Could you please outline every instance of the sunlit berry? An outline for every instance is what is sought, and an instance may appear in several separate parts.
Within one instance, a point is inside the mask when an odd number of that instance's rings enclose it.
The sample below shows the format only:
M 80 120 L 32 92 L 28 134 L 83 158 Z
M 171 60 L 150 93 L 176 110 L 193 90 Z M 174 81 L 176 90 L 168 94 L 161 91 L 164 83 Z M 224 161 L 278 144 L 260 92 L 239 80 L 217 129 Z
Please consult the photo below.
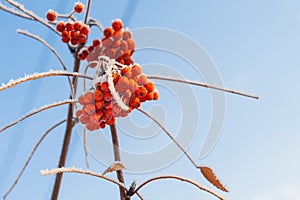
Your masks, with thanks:
M 148 82 L 144 84 L 144 86 L 147 90 L 148 92 L 152 92 L 153 91 L 155 87 L 153 83 L 152 82 Z
M 103 92 L 103 100 L 107 102 L 111 101 L 113 97 L 112 96 L 110 92 Z
M 90 115 L 94 113 L 95 113 L 95 106 L 92 104 L 88 104 L 84 106 L 83 109 L 84 111 Z
M 99 110 L 103 108 L 103 101 L 96 101 L 95 104 L 96 109 Z
M 110 37 L 114 34 L 114 30 L 110 27 L 106 28 L 105 28 L 103 32 L 103 33 L 106 38 Z
M 84 94 L 86 95 L 83 96 L 84 99 L 83 100 L 85 104 L 94 103 L 94 93 L 92 92 L 88 92 Z
M 135 48 L 135 42 L 131 39 L 127 39 L 126 41 L 127 41 L 129 51 L 130 50 L 134 50 Z
M 80 117 L 82 113 L 82 110 L 77 110 L 75 114 L 76 117 Z
M 120 40 L 116 40 L 112 43 L 111 47 L 114 48 L 119 48 L 121 44 L 121 41 Z
M 121 41 L 120 45 L 120 49 L 124 51 L 125 52 L 127 52 L 129 48 L 128 49 L 128 45 L 126 41 L 124 40 L 122 41 Z
M 102 46 L 106 48 L 108 48 L 112 45 L 113 41 L 111 39 L 105 38 L 102 40 Z
M 147 81 L 147 77 L 144 75 L 139 75 L 138 79 L 137 80 L 137 84 L 141 86 L 145 84 Z
M 135 64 L 136 65 L 133 65 L 131 69 L 132 73 L 133 76 L 137 76 L 141 74 L 141 67 L 139 65 Z
M 47 13 L 46 14 L 46 19 L 51 22 L 52 22 L 56 19 L 56 15 L 55 11 L 54 11 L 50 9 L 50 11 L 49 9 Z
M 74 11 L 77 13 L 81 13 L 84 9 L 84 5 L 80 2 L 76 2 L 74 6 Z
M 154 98 L 154 93 L 152 92 L 148 92 L 145 98 L 148 100 L 153 100 Z
M 63 21 L 59 21 L 56 26 L 56 30 L 59 32 L 63 32 L 65 29 L 65 23 Z
M 131 32 L 127 30 L 125 30 L 124 32 L 123 30 L 122 36 L 123 40 L 127 40 L 131 38 Z
M 112 28 L 115 30 L 113 31 L 118 31 L 122 29 L 123 25 L 122 21 L 118 19 L 114 20 L 112 23 Z
M 108 49 L 107 49 L 105 54 L 109 57 L 113 59 L 114 58 L 116 57 L 116 50 L 114 48 L 110 48 Z
M 81 33 L 87 35 L 88 35 L 88 34 L 90 30 L 89 26 L 84 24 L 81 29 L 80 32 Z

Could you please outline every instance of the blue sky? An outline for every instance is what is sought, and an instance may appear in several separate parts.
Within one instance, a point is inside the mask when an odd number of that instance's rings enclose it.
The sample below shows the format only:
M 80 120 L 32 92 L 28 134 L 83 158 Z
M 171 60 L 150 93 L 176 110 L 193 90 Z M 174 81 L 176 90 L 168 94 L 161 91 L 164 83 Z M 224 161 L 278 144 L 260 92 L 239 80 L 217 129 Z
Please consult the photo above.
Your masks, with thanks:
M 230 199 L 271 200 L 287 199 L 292 200 L 299 199 L 300 177 L 298 170 L 300 166 L 299 156 L 300 104 L 299 58 L 300 44 L 300 1 L 283 1 L 259 0 L 231 1 L 154 1 L 92 1 L 91 15 L 107 27 L 114 18 L 123 18 L 125 25 L 131 29 L 147 27 L 159 27 L 174 30 L 186 35 L 202 46 L 213 61 L 226 87 L 260 95 L 260 100 L 249 99 L 226 93 L 226 111 L 222 134 L 212 152 L 203 159 L 199 159 L 199 150 L 210 122 L 212 109 L 210 94 L 206 89 L 192 87 L 197 99 L 200 119 L 196 136 L 189 149 L 190 154 L 200 164 L 207 165 L 214 169 L 217 175 L 230 190 L 228 194 L 219 193 Z M 2 46 L 0 53 L 2 59 L 1 66 L 0 82 L 6 82 L 12 78 L 17 78 L 30 73 L 52 69 L 60 69 L 59 63 L 47 48 L 32 39 L 16 34 L 16 28 L 25 29 L 40 36 L 55 47 L 71 70 L 72 59 L 67 49 L 52 32 L 37 24 L 16 17 L 0 11 L 1 34 L 0 41 Z M 16 176 L 36 141 L 46 129 L 66 116 L 66 106 L 41 113 L 0 134 L 0 194 L 3 195 Z M 66 78 L 47 78 L 20 85 L 1 92 L 1 112 L 0 123 L 1 127 L 33 109 L 52 102 L 66 99 L 69 95 Z M 53 183 L 54 176 L 44 177 L 39 176 L 39 170 L 56 167 L 64 131 L 63 124 L 47 137 L 34 156 L 23 177 L 8 199 L 49 199 Z M 60 199 L 117 199 L 118 192 L 115 186 L 98 179 L 74 174 L 68 174 L 64 176 Z M 147 199 L 211 199 L 210 196 L 186 184 L 170 181 L 160 181 L 147 186 L 140 193 Z M 146 173 L 125 173 L 128 185 L 134 178 L 138 183 L 150 177 L 167 174 L 176 174 L 191 178 L 209 187 L 213 188 L 185 158 L 180 159 L 161 169 Z M 196 80 L 197 76 L 190 71 L 190 65 L 179 57 L 160 51 L 146 50 L 135 53 L 134 59 L 141 64 L 157 63 L 169 66 L 187 78 Z M 176 99 L 162 87 L 158 87 L 162 95 L 158 102 L 166 111 L 166 127 L 176 133 L 176 125 L 180 111 Z M 39 4 L 35 1 L 23 0 L 23 4 L 41 16 L 50 8 L 62 12 L 66 12 L 73 8 L 74 1 L 45 1 Z M 67 162 L 68 166 L 85 167 L 82 146 L 76 133 L 71 142 L 71 149 Z M 134 140 L 120 132 L 121 146 L 130 151 L 145 152 L 154 150 L 151 142 L 143 149 L 144 141 Z M 158 148 L 170 141 L 161 133 L 152 138 Z M 105 169 L 104 165 L 91 157 L 91 169 L 100 173 Z M 138 123 L 145 124 L 145 118 L 133 112 L 132 119 Z M 100 34 L 93 29 L 93 37 Z M 147 103 L 145 110 L 150 107 L 152 103 Z M 102 152 L 109 155 L 111 152 Z

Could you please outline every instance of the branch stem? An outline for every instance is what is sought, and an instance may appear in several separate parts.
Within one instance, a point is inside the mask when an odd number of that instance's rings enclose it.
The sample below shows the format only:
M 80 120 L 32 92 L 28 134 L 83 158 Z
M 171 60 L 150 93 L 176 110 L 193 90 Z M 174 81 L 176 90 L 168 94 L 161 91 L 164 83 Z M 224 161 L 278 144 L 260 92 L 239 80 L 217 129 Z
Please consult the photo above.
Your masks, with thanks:
M 110 128 L 112 139 L 114 154 L 114 158 L 115 162 L 120 161 L 121 161 L 119 148 L 119 144 L 118 139 L 117 132 L 115 124 L 114 124 L 110 126 Z M 117 175 L 118 181 L 124 184 L 124 178 L 122 170 L 118 170 L 116 171 Z M 120 195 L 120 200 L 125 200 L 125 196 L 126 196 L 124 189 L 125 188 L 119 187 Z

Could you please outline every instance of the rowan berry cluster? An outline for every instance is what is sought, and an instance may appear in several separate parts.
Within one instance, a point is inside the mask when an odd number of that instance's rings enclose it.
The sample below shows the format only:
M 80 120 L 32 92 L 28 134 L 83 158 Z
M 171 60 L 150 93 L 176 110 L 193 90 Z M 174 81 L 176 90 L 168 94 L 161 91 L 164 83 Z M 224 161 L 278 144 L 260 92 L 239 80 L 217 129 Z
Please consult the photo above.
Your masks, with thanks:
M 121 108 L 120 103 L 117 99 L 115 99 L 109 86 L 108 79 L 108 74 L 103 75 L 103 81 L 96 83 L 93 91 L 89 91 L 82 95 L 78 97 L 79 102 L 82 106 L 82 108 L 76 112 L 76 116 L 79 117 L 80 122 L 85 125 L 88 130 L 93 131 L 105 127 L 105 125 L 112 125 L 115 121 L 115 117 L 126 117 L 132 110 L 140 107 L 141 103 L 150 100 L 158 100 L 158 93 L 155 89 L 154 84 L 150 81 L 148 81 L 146 76 L 141 73 L 141 67 L 135 63 L 134 65 L 126 66 L 122 68 L 116 68 L 111 74 L 113 82 L 113 87 L 122 102 L 126 105 L 127 109 Z
M 61 33 L 61 38 L 62 42 L 71 44 L 71 45 L 75 46 L 79 44 L 83 44 L 86 42 L 87 36 L 89 32 L 89 26 L 79 21 L 75 21 L 73 17 L 72 19 L 73 12 L 80 13 L 84 10 L 84 6 L 82 3 L 78 2 L 74 4 L 73 10 L 69 16 L 58 15 L 55 11 L 51 10 L 49 10 L 46 14 L 46 19 L 50 22 L 56 23 L 54 21 L 59 17 L 64 18 L 68 18 L 68 22 L 61 21 L 57 22 L 56 25 L 56 30 Z
M 117 19 L 113 21 L 111 27 L 105 28 L 103 32 L 103 36 L 102 40 L 94 40 L 92 45 L 91 45 L 85 49 L 78 55 L 81 60 L 86 60 L 89 62 L 93 61 L 97 61 L 99 57 L 104 55 L 110 57 L 108 58 L 114 59 L 118 62 L 122 64 L 129 65 L 133 63 L 133 61 L 131 57 L 133 53 L 135 48 L 135 44 L 131 36 L 131 32 L 128 30 L 123 30 L 123 25 L 121 21 Z M 92 67 L 96 65 L 91 65 Z

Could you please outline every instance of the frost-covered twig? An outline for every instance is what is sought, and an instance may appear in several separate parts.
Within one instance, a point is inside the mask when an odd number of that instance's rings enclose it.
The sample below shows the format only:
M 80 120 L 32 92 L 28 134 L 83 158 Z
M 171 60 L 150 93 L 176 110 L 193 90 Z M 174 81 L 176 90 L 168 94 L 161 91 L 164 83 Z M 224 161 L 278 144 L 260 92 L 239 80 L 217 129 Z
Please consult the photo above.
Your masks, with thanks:
M 67 104 L 72 104 L 77 102 L 77 101 L 69 99 L 70 100 L 67 100 L 51 104 L 45 105 L 39 108 L 40 109 L 35 109 L 30 112 L 22 117 L 11 123 L 5 126 L 0 129 L 0 133 L 9 128 L 19 123 L 27 118 L 32 116 L 38 113 L 51 108 Z
M 89 76 L 84 75 L 76 72 L 70 72 L 59 70 L 51 70 L 48 72 L 35 73 L 30 75 L 25 75 L 24 77 L 16 79 L 16 80 L 11 79 L 7 84 L 2 83 L 2 86 L 0 87 L 0 91 L 10 88 L 22 83 L 32 80 L 34 80 L 46 77 L 55 76 L 69 76 L 85 78 L 92 80 L 93 78 Z
M 203 186 L 202 186 L 196 182 L 192 180 L 182 177 L 174 175 L 166 175 L 164 176 L 160 176 L 152 178 L 144 182 L 140 185 L 138 186 L 134 192 L 135 193 L 137 192 L 146 185 L 154 181 L 158 180 L 169 179 L 173 179 L 189 183 L 189 184 L 193 185 L 199 189 L 201 190 L 209 193 L 221 200 L 224 200 L 224 198 L 217 194 L 213 191 Z
M 89 170 L 84 170 L 79 168 L 71 167 L 73 168 L 62 167 L 61 168 L 57 168 L 49 170 L 48 169 L 44 170 L 41 170 L 40 173 L 43 176 L 51 175 L 61 173 L 76 173 L 88 175 L 100 178 L 108 181 L 117 185 L 127 191 L 127 190 L 123 183 L 120 182 L 109 178 L 96 173 Z
M 13 0 L 4 0 L 7 2 L 18 9 L 22 12 L 28 16 L 32 18 L 32 20 L 38 21 L 39 22 L 50 29 L 57 34 L 60 35 L 58 31 L 56 31 L 56 29 L 51 26 L 47 21 L 41 18 L 31 11 L 24 8 L 24 6 L 17 2 Z
M 19 34 L 23 34 L 24 35 L 32 38 L 40 42 L 46 46 L 56 57 L 61 64 L 64 70 L 67 71 L 66 65 L 64 63 L 62 59 L 55 49 L 49 44 L 44 40 L 36 35 L 33 34 L 27 31 L 18 29 L 17 31 Z M 70 77 L 68 75 L 68 80 L 70 87 L 72 96 L 74 99 L 74 89 L 72 84 L 71 81 Z
M 86 167 L 89 168 L 88 155 L 87 145 L 86 140 L 86 127 L 84 127 L 83 135 L 83 139 L 84 151 L 84 155 Z
M 0 9 L 6 12 L 10 13 L 19 17 L 24 18 L 30 20 L 34 20 L 33 18 L 29 16 L 22 13 L 18 12 L 13 9 L 7 7 L 3 4 L 0 2 Z
M 8 190 L 3 197 L 3 200 L 7 199 L 6 198 L 14 188 L 17 184 L 23 174 L 31 159 L 34 154 L 41 143 L 50 132 L 57 127 L 67 121 L 66 120 L 66 119 L 63 120 L 57 123 L 51 127 L 47 130 L 46 131 L 39 139 L 33 148 L 27 159 L 24 164 L 18 175 L 15 180 L 11 186 Z
M 145 115 L 157 124 L 167 135 L 178 147 L 186 156 L 196 168 L 198 168 L 197 164 L 195 162 L 187 152 L 176 140 L 160 122 L 148 113 L 140 108 L 138 108 L 136 109 Z
M 172 77 L 163 76 L 159 75 L 147 75 L 147 78 L 152 79 L 164 80 L 176 82 L 181 83 L 185 83 L 198 86 L 204 87 L 206 88 L 218 90 L 230 93 L 247 97 L 257 99 L 260 97 L 254 95 L 248 94 L 234 90 L 230 89 L 223 88 L 218 86 L 211 85 L 203 83 L 202 83 L 195 81 L 184 80 Z

